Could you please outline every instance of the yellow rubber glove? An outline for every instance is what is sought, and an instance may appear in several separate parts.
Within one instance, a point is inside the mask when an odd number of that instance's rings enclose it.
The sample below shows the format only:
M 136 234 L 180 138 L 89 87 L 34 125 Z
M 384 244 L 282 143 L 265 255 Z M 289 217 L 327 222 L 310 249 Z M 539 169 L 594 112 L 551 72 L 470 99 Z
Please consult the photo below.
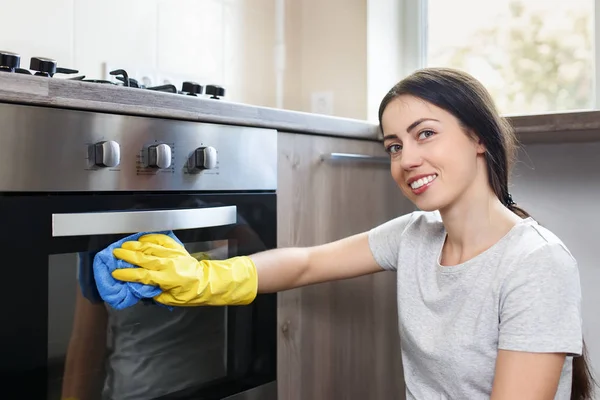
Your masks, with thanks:
M 245 305 L 250 303 L 256 298 L 258 283 L 256 268 L 250 257 L 241 256 L 223 260 L 198 260 L 189 254 L 182 245 L 170 237 L 162 234 L 150 234 L 139 237 L 137 241 L 124 242 L 121 247 L 113 250 L 114 256 L 140 268 L 115 269 L 111 275 L 118 280 L 159 286 L 164 292 L 154 298 L 158 302 L 166 305 L 177 306 L 221 305 Z

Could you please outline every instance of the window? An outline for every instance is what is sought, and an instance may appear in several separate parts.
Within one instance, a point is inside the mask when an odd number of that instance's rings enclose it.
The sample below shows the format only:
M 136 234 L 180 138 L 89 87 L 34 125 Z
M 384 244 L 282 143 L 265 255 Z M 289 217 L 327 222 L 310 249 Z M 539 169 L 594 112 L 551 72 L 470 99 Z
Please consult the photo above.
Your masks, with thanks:
M 526 114 L 589 109 L 594 107 L 595 97 L 594 22 L 594 0 L 498 0 L 492 1 L 470 0 L 427 0 L 425 26 L 417 27 L 425 37 L 422 65 L 453 67 L 470 73 L 482 82 L 491 93 L 502 114 Z

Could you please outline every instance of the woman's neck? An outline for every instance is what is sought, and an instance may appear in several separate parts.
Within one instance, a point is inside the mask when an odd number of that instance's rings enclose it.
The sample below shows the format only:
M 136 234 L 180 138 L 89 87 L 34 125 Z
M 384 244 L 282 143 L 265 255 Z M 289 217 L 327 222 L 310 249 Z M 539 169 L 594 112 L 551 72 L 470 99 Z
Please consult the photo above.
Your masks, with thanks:
M 440 211 L 447 234 L 442 253 L 441 265 L 453 265 L 465 262 L 483 252 L 492 246 L 510 231 L 521 218 L 505 207 L 490 189 L 476 193 L 464 193 L 462 197 L 452 205 Z

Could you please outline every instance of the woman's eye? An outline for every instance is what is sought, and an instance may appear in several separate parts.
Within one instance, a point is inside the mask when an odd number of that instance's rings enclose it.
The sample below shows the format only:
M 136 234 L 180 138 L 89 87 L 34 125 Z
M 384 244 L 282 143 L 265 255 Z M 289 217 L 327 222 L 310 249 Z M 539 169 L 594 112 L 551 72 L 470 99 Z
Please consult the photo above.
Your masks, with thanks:
M 418 137 L 422 140 L 434 135 L 436 133 L 430 130 L 425 130 L 421 132 L 420 132 Z
M 388 153 L 393 154 L 397 153 L 402 150 L 402 146 L 398 144 L 393 144 L 389 146 L 386 149 Z

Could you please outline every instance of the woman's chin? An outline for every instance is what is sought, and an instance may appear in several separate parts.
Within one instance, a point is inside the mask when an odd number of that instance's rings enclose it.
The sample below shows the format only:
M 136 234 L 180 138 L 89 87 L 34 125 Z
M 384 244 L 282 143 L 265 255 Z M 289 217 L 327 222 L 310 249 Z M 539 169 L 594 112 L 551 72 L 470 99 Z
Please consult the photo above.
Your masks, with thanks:
M 430 212 L 437 211 L 444 207 L 445 206 L 438 201 L 433 201 L 429 199 L 421 198 L 417 197 L 417 198 L 412 197 L 414 198 L 410 198 L 410 199 L 417 208 L 422 211 L 426 212 Z
M 417 208 L 419 208 L 419 210 L 426 212 L 430 212 L 437 211 L 441 208 L 436 206 L 431 205 L 423 206 L 416 204 Z
M 401 188 L 406 198 L 412 202 L 419 210 L 427 212 L 437 211 L 445 207 L 447 205 L 441 200 L 439 195 L 436 195 L 433 185 L 431 185 L 432 187 L 427 188 L 424 190 L 418 190 L 417 193 L 407 186 Z

